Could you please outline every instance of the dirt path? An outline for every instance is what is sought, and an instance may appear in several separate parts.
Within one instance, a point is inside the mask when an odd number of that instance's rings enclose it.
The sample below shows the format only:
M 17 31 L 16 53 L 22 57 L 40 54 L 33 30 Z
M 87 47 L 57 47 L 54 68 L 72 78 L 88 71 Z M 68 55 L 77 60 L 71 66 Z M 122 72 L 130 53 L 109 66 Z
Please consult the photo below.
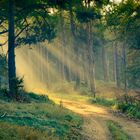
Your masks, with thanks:
M 107 120 L 112 120 L 119 123 L 122 127 L 124 131 L 130 135 L 134 140 L 140 140 L 140 125 L 135 122 L 125 119 L 127 118 L 117 117 L 111 113 L 110 112 L 108 108 L 100 107 L 101 106 L 92 105 L 82 102 L 71 101 L 67 100 L 63 100 L 62 102 L 64 107 L 68 108 L 68 109 L 72 110 L 72 111 L 82 115 L 84 119 L 83 131 L 82 133 L 84 138 L 82 139 L 85 140 L 111 140 L 111 137 L 108 129 L 106 123 Z

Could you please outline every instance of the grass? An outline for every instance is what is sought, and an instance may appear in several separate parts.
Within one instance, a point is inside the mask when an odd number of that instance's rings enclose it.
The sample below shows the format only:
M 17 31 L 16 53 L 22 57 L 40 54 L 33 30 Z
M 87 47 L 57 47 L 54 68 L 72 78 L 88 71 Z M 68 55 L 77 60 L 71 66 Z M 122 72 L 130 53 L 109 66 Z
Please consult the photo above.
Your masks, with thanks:
M 126 101 L 120 101 L 116 99 L 117 100 L 113 99 L 108 99 L 97 97 L 98 98 L 90 99 L 90 101 L 91 103 L 100 105 L 113 108 L 114 109 L 119 110 L 123 113 L 124 113 L 128 116 L 132 118 L 139 119 L 140 119 L 140 103 L 138 101 L 134 101 L 130 103 L 126 103 Z
M 85 94 L 89 92 L 88 88 L 81 86 L 80 89 L 75 90 L 74 85 L 75 87 L 75 83 L 74 82 L 68 83 L 69 82 L 65 82 L 63 83 L 56 83 L 52 86 L 54 87 L 49 89 L 44 90 L 43 88 L 43 90 L 39 89 L 35 89 L 34 92 L 37 93 L 45 95 L 47 92 L 47 94 L 49 97 L 49 98 L 54 100 L 61 99 L 63 100 L 64 99 L 72 100 L 77 101 L 83 101 L 88 102 L 88 101 L 91 97 L 91 95 L 87 94 L 89 95 Z M 59 103 L 60 101 L 61 100 L 57 101 L 56 100 L 56 104 L 57 102 Z M 82 93 L 84 92 L 83 89 L 84 89 L 86 93 Z M 82 90 L 81 92 L 81 88 L 83 88 Z
M 104 106 L 111 107 L 115 105 L 116 104 L 116 100 L 114 99 L 108 99 L 97 97 L 95 98 L 90 100 L 90 102 L 96 104 Z
M 12 125 L 8 123 L 2 122 L 0 124 L 0 140 L 47 140 L 45 139 L 50 140 L 58 140 L 58 138 L 53 136 L 49 136 L 47 133 L 43 132 L 40 131 L 26 126 L 21 126 L 23 127 L 16 125 Z
M 121 126 L 117 123 L 112 121 L 108 121 L 107 124 L 110 132 L 112 136 L 112 140 L 131 140 L 131 138 L 127 135 L 129 134 L 127 134 L 122 130 Z
M 67 140 L 71 139 L 72 140 L 80 139 L 80 132 L 82 121 L 81 117 L 80 117 L 72 112 L 60 106 L 55 104 L 51 101 L 49 100 L 47 96 L 38 95 L 31 93 L 27 95 L 31 102 L 27 103 L 9 102 L 5 100 L 0 100 L 0 139 L 3 140 L 23 140 L 21 139 L 28 140 L 43 140 L 47 139 L 48 140 L 50 139 L 54 140 L 59 139 L 63 140 L 63 139 Z

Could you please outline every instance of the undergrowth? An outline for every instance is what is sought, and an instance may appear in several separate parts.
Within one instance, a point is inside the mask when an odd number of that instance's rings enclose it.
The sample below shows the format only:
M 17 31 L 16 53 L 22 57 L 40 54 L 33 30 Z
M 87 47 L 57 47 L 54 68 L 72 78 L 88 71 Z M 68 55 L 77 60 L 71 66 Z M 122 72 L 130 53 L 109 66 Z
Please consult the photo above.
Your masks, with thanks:
M 49 99 L 47 95 L 36 94 L 32 92 L 27 92 L 23 90 L 21 90 L 18 97 L 18 100 L 14 100 L 16 101 L 25 103 L 36 102 L 40 103 L 40 102 L 42 103 L 45 102 L 43 103 L 48 102 L 53 102 L 50 100 Z M 7 89 L 5 88 L 6 89 L 2 88 L 4 89 L 0 89 L 0 99 L 6 101 L 10 102 L 13 100 L 9 98 Z
M 100 105 L 110 107 L 114 106 L 116 104 L 116 100 L 112 99 L 106 99 L 98 97 L 94 98 L 91 100 L 91 103 L 99 104 Z
M 120 110 L 121 112 L 126 114 L 128 116 L 132 118 L 139 119 L 140 119 L 140 101 L 136 100 L 132 97 L 129 96 L 125 97 L 123 96 L 117 99 L 107 99 L 98 97 L 90 100 L 90 102 L 96 104 L 104 106 L 110 107 L 114 109 Z
M 117 123 L 112 121 L 108 121 L 107 124 L 112 137 L 112 140 L 131 140 L 131 138 L 127 135 L 129 134 L 127 134 L 122 130 L 121 126 Z
M 126 114 L 128 114 L 126 115 L 132 118 L 140 119 L 140 102 L 134 101 L 136 102 L 129 103 L 123 102 L 119 102 L 118 105 L 118 109 L 122 112 Z
M 27 98 L 29 102 L 25 102 L 21 103 L 12 101 L 7 101 L 7 97 L 6 96 L 0 99 L 0 139 L 3 140 L 34 140 L 46 140 L 44 139 L 51 140 L 59 139 L 61 140 L 65 139 L 66 140 L 75 140 L 80 139 L 81 135 L 80 136 L 80 132 L 82 121 L 82 120 L 79 116 L 64 108 L 60 106 L 55 104 L 51 101 L 49 100 L 47 96 L 39 95 L 37 95 L 33 93 L 29 93 L 26 96 L 26 100 Z M 0 97 L 4 96 L 1 93 Z

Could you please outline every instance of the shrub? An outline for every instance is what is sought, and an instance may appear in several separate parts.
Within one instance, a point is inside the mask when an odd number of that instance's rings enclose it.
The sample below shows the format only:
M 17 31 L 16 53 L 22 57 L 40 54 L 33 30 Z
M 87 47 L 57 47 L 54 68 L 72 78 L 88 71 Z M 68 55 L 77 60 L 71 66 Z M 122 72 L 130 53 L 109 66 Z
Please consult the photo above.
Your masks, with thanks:
M 26 96 L 32 101 L 39 102 L 50 102 L 50 101 L 47 95 L 40 95 L 30 92 L 29 94 L 28 92 Z
M 140 119 L 140 101 L 135 98 L 136 97 L 128 96 L 124 96 L 118 99 L 118 109 L 122 111 L 124 113 L 125 113 L 130 117 L 137 118 L 135 119 Z
M 9 101 L 8 94 L 8 90 L 5 88 L 1 88 L 0 91 L 0 99 L 5 101 Z
M 140 104 L 136 102 L 130 104 L 130 103 L 121 102 L 119 103 L 118 104 L 118 109 L 122 111 L 122 112 L 127 114 L 128 116 L 133 118 L 140 119 Z

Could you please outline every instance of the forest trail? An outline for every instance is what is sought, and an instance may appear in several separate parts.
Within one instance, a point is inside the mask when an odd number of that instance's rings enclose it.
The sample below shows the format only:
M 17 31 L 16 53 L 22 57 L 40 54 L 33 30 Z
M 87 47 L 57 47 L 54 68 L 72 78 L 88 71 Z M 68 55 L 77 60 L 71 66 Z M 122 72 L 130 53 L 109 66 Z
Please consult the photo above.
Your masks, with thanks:
M 101 107 L 96 105 L 92 105 L 85 102 L 80 102 L 68 100 L 63 99 L 62 102 L 63 106 L 73 111 L 74 112 L 79 114 L 83 116 L 84 120 L 83 129 L 82 136 L 83 134 L 83 140 L 111 140 L 111 136 L 109 131 L 107 127 L 107 121 L 110 120 L 116 122 L 121 125 L 124 131 L 132 137 L 132 139 L 136 140 L 140 140 L 140 125 L 133 121 L 131 121 L 126 118 L 113 115 L 109 109 L 104 107 Z

